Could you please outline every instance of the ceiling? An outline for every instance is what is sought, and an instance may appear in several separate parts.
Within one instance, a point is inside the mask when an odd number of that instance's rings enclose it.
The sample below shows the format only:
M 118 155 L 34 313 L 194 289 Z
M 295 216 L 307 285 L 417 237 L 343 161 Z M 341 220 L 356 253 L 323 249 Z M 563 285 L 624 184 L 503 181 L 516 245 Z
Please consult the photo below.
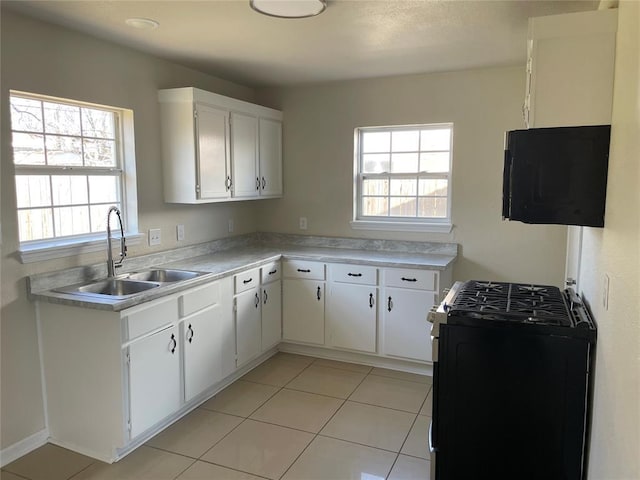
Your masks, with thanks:
M 301 19 L 279 19 L 258 14 L 250 8 L 248 0 L 174 1 L 86 1 L 59 1 L 3 0 L 2 7 L 137 49 L 251 87 L 295 85 L 305 83 L 466 69 L 480 67 L 525 64 L 527 19 L 531 17 L 597 9 L 599 1 L 595 0 L 566 1 L 562 0 L 329 0 L 327 11 L 316 17 Z M 139 30 L 126 25 L 125 20 L 131 17 L 146 17 L 158 21 L 161 26 L 152 30 Z

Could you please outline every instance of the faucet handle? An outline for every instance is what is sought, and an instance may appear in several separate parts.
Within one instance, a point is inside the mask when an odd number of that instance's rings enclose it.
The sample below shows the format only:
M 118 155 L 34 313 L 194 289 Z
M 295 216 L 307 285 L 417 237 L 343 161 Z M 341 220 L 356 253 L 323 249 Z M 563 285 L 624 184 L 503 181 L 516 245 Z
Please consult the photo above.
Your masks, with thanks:
M 121 258 L 122 258 L 126 257 L 127 253 L 126 239 L 123 235 L 121 238 L 121 254 L 120 252 Z

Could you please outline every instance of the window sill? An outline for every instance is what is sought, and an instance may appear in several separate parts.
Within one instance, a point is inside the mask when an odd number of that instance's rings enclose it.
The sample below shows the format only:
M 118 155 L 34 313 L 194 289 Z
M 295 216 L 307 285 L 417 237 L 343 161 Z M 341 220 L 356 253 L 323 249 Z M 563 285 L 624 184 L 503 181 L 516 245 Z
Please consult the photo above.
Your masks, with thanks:
M 103 233 L 102 235 L 90 238 L 67 240 L 55 239 L 35 245 L 21 246 L 19 252 L 20 260 L 23 264 L 49 260 L 59 258 L 74 256 L 102 251 L 106 251 L 106 237 Z M 140 244 L 145 235 L 141 233 L 125 234 L 127 246 L 134 246 Z M 119 245 L 119 241 L 114 237 L 113 245 Z
M 395 231 L 421 232 L 430 233 L 451 233 L 454 224 L 449 223 L 428 223 L 406 222 L 369 221 L 363 220 L 355 220 L 350 222 L 351 228 L 357 230 Z

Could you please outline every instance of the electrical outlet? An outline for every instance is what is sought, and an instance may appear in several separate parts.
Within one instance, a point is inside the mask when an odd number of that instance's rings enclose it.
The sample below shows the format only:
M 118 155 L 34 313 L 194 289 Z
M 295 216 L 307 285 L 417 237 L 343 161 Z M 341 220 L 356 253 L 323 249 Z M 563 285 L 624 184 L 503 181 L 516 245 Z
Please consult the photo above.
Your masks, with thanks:
M 299 229 L 302 230 L 307 230 L 307 218 L 305 217 L 300 217 L 299 220 Z
M 604 310 L 608 310 L 609 291 L 610 283 L 610 279 L 607 273 L 604 275 L 603 288 L 603 295 L 602 299 Z
M 234 229 L 234 221 L 233 219 L 229 219 L 228 222 L 228 231 L 229 233 L 233 233 Z
M 159 229 L 150 229 L 149 232 L 149 245 L 152 246 L 160 245 L 161 243 L 161 230 Z
M 176 231 L 177 241 L 183 241 L 185 237 L 185 230 L 184 225 L 180 224 L 176 226 Z

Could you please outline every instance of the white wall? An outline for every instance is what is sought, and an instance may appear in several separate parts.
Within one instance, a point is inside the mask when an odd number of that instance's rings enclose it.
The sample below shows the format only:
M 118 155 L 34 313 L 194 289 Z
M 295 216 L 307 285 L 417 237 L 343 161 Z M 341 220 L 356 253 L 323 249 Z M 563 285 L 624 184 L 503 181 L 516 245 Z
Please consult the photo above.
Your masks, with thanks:
M 589 479 L 595 480 L 636 480 L 640 478 L 640 199 L 640 61 L 640 2 L 623 0 L 619 5 L 619 22 L 617 38 L 613 113 L 605 221 L 605 229 L 584 228 L 580 283 L 598 324 L 593 425 Z M 610 277 L 609 308 L 605 309 L 602 301 L 604 274 Z
M 152 249 L 144 244 L 130 249 L 130 256 L 176 247 L 175 226 L 179 223 L 186 225 L 186 241 L 179 245 L 200 243 L 227 235 L 227 218 L 234 217 L 236 234 L 254 231 L 254 209 L 250 202 L 227 204 L 189 206 L 171 205 L 163 203 L 157 89 L 184 86 L 194 86 L 249 101 L 255 99 L 253 90 L 90 37 L 3 10 L 1 21 L 1 56 L 2 184 L 2 248 L 1 279 L 2 285 L 1 330 L 1 399 L 0 422 L 2 426 L 0 448 L 5 448 L 44 428 L 43 408 L 34 306 L 26 297 L 25 276 L 38 272 L 50 271 L 103 261 L 104 253 L 72 257 L 66 259 L 23 265 L 17 259 L 18 240 L 10 143 L 8 97 L 9 89 L 13 89 L 133 109 L 135 118 L 135 133 L 139 204 L 139 225 L 142 233 L 151 228 L 162 228 L 163 245 Z
M 298 217 L 308 217 L 308 234 L 337 236 L 456 242 L 461 245 L 461 255 L 454 268 L 455 280 L 487 279 L 563 285 L 566 227 L 558 226 L 528 225 L 501 221 L 501 203 L 504 131 L 522 127 L 521 110 L 525 85 L 524 66 L 341 82 L 289 88 L 258 90 L 258 98 L 284 111 L 284 198 L 261 203 L 260 230 L 291 233 L 305 233 L 298 230 Z M 354 127 L 367 126 L 454 122 L 453 165 L 453 222 L 455 227 L 451 234 L 386 233 L 351 229 L 353 176 Z

